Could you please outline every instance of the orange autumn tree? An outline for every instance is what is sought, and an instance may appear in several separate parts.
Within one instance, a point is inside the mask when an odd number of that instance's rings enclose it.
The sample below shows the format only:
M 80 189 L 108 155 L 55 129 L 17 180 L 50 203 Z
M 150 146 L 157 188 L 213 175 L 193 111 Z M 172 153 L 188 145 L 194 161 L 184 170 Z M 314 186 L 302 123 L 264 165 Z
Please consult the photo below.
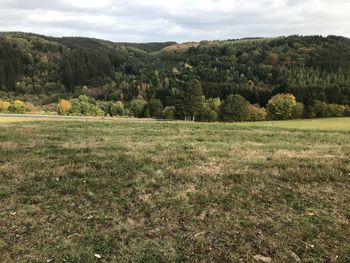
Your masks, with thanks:
M 68 114 L 70 109 L 71 109 L 71 103 L 67 100 L 62 99 L 59 103 L 57 107 L 57 113 L 60 115 L 66 115 Z
M 6 112 L 8 109 L 10 105 L 10 104 L 9 102 L 0 100 L 0 112 Z

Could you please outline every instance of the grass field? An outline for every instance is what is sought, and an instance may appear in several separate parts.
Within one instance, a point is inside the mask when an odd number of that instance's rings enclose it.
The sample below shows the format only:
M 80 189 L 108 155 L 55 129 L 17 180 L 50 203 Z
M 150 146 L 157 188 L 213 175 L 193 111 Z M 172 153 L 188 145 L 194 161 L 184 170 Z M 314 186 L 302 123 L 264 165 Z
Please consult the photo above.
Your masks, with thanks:
M 46 121 L 6 122 L 0 119 L 0 262 L 235 262 L 267 262 L 334 262 L 350 262 L 350 136 L 349 119 L 330 119 L 326 120 L 249 124 L 208 124 L 175 122 L 99 121 Z
M 235 125 L 255 127 L 259 128 L 260 127 L 280 128 L 289 129 L 315 130 L 332 131 L 350 131 L 350 118 L 330 118 L 326 119 L 306 119 L 302 120 L 282 121 L 273 121 L 246 123 L 239 123 Z

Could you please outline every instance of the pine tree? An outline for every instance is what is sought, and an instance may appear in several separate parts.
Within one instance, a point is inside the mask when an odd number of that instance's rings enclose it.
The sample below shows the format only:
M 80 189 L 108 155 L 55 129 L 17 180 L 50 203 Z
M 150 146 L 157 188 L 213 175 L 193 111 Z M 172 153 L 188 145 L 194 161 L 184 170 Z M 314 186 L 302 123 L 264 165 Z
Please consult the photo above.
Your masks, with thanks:
M 186 121 L 195 121 L 196 116 L 199 114 L 203 106 L 203 95 L 202 86 L 199 80 L 194 80 L 189 83 L 186 83 L 183 88 L 182 96 L 183 102 L 182 100 L 183 106 L 183 112 Z

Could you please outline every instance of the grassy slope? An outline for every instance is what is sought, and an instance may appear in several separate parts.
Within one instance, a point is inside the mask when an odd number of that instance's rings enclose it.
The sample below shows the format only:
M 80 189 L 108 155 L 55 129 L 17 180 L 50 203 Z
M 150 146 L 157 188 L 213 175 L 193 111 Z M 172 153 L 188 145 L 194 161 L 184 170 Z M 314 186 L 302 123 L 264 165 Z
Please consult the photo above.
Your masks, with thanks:
M 312 130 L 335 131 L 350 131 L 350 118 L 330 118 L 326 119 L 306 119 L 302 120 L 282 121 L 271 121 L 261 122 L 239 123 L 236 125 L 255 127 L 263 127 L 278 128 L 293 129 Z
M 101 254 L 105 262 L 218 262 L 253 262 L 253 255 L 260 254 L 271 257 L 276 262 L 292 262 L 297 255 L 305 262 L 350 262 L 350 256 L 350 207 L 349 177 L 350 167 L 350 131 L 291 130 L 223 124 L 196 124 L 122 121 L 118 122 L 105 122 L 51 121 L 47 122 L 1 123 L 0 131 L 0 254 L 5 263 L 21 259 L 25 262 L 43 262 L 51 258 L 58 262 L 96 262 L 95 253 Z

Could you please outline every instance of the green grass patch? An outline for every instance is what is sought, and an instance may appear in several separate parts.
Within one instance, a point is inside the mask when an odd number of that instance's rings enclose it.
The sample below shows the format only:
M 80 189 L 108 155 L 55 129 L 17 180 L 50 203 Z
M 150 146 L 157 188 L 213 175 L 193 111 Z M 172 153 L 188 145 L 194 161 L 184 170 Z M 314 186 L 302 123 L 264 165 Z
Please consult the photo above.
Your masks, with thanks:
M 294 262 L 296 254 L 303 262 L 350 262 L 350 218 L 350 175 L 350 137 L 349 118 L 337 119 L 239 124 L 213 124 L 127 120 L 109 121 L 31 121 L 0 124 L 0 255 L 3 262 L 87 262 L 253 262 L 255 254 L 272 258 L 274 262 Z

